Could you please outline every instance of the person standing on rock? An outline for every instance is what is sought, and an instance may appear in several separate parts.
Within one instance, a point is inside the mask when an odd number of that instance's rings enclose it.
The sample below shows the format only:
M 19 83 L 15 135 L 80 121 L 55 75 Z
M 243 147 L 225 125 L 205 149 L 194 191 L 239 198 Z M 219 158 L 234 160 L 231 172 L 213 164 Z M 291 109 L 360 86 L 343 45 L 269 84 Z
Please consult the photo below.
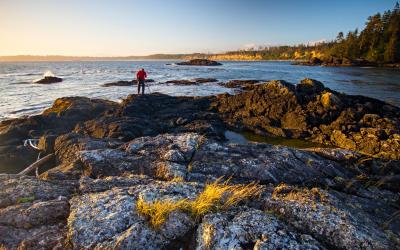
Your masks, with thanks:
M 142 69 L 138 71 L 136 75 L 137 81 L 138 90 L 138 94 L 140 94 L 140 90 L 142 87 L 142 95 L 144 95 L 145 87 L 145 79 L 147 78 L 147 74 L 143 68 Z

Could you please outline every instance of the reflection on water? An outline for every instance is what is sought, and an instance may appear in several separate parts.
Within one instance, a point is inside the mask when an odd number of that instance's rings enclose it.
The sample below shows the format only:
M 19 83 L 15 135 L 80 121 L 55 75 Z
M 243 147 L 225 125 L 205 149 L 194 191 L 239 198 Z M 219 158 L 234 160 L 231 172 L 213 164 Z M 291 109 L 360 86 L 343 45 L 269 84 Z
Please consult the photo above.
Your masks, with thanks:
M 168 65 L 172 61 L 124 61 L 118 62 L 37 62 L 0 63 L 0 120 L 6 117 L 12 117 L 37 113 L 49 105 L 58 97 L 77 95 L 98 98 L 104 98 L 114 100 L 119 100 L 136 91 L 134 87 L 114 87 L 104 88 L 99 85 L 113 81 L 133 79 L 137 69 L 144 67 L 151 78 L 156 81 L 151 87 L 151 92 L 159 92 L 171 95 L 195 95 L 199 96 L 210 95 L 227 92 L 234 93 L 231 89 L 224 88 L 216 83 L 212 83 L 195 86 L 175 86 L 160 83 L 174 79 L 215 78 L 222 82 L 234 79 L 281 79 L 293 83 L 297 83 L 302 79 L 307 77 L 321 81 L 331 89 L 349 94 L 364 95 L 380 99 L 391 103 L 400 106 L 400 71 L 396 69 L 368 68 L 345 68 L 294 66 L 287 62 L 223 62 L 223 66 L 211 67 L 201 67 Z M 33 81 L 43 76 L 47 72 L 51 72 L 56 76 L 63 78 L 63 82 L 49 85 L 33 84 Z
M 247 144 L 249 141 L 254 142 L 258 142 L 271 144 L 276 145 L 282 145 L 294 148 L 298 148 L 300 149 L 304 148 L 323 147 L 328 147 L 325 145 L 299 139 L 289 139 L 281 137 L 275 137 L 263 136 L 250 132 L 244 132 L 238 133 L 231 131 L 225 131 L 225 137 L 231 142 L 241 144 Z

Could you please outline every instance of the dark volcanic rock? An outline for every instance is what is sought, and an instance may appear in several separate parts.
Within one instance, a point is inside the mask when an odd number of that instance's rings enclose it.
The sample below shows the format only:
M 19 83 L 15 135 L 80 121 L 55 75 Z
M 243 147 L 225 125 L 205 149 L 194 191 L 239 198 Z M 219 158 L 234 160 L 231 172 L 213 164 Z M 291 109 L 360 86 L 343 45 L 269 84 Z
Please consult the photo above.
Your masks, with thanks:
M 121 86 L 132 86 L 137 85 L 137 80 L 133 80 L 129 81 L 122 80 L 120 81 L 112 82 L 103 84 L 100 86 L 104 87 Z M 152 79 L 146 79 L 145 82 L 147 83 L 152 82 L 156 82 Z
M 218 80 L 214 78 L 195 78 L 194 81 L 198 83 L 205 83 L 218 82 Z
M 226 94 L 218 96 L 218 101 L 214 103 L 214 107 L 223 115 L 223 119 L 233 127 L 241 129 L 248 129 L 260 133 L 264 133 L 276 136 L 303 138 L 325 144 L 335 145 L 346 149 L 355 150 L 370 155 L 391 159 L 400 159 L 400 112 L 399 108 L 375 99 L 361 96 L 350 96 L 336 92 L 324 87 L 322 83 L 311 79 L 305 79 L 295 86 L 283 81 L 272 81 L 255 87 L 251 90 L 232 96 Z
M 249 90 L 255 85 L 261 82 L 261 80 L 232 80 L 224 84 L 221 85 L 224 86 L 228 88 L 240 88 L 245 90 Z
M 53 83 L 62 82 L 63 79 L 58 77 L 50 76 L 45 76 L 45 77 L 37 81 L 35 81 L 35 83 L 44 84 L 49 84 Z
M 198 66 L 218 66 L 223 65 L 220 63 L 215 61 L 204 59 L 195 59 L 185 62 L 180 62 L 175 64 L 179 65 L 183 65 Z
M 196 85 L 200 84 L 207 83 L 217 82 L 218 80 L 214 78 L 195 78 L 197 79 L 189 80 L 170 80 L 165 82 L 166 84 L 183 85 Z
M 196 81 L 188 80 L 169 80 L 164 83 L 168 84 L 181 85 L 194 85 L 198 83 Z
M 130 95 L 122 104 L 119 110 L 103 117 L 86 122 L 78 127 L 74 130 L 99 138 L 108 137 L 115 138 L 127 141 L 137 137 L 152 135 L 156 135 L 161 133 L 182 132 L 195 132 L 223 137 L 224 128 L 223 123 L 217 114 L 208 110 L 212 99 L 208 97 L 173 97 L 161 94 L 154 94 L 150 95 Z
M 51 108 L 47 109 L 40 115 L 31 116 L 31 117 L 7 120 L 0 123 L 0 169 L 16 169 L 12 172 L 18 172 L 32 163 L 36 160 L 38 152 L 32 149 L 23 146 L 23 140 L 30 138 L 38 138 L 44 135 L 52 135 L 53 140 L 54 136 L 71 131 L 77 123 L 92 119 L 99 115 L 107 110 L 112 110 L 118 105 L 110 101 L 95 99 L 91 99 L 84 97 L 66 97 L 57 99 Z M 51 146 L 50 136 L 47 136 L 47 146 Z M 52 148 L 46 147 L 44 151 L 51 152 Z

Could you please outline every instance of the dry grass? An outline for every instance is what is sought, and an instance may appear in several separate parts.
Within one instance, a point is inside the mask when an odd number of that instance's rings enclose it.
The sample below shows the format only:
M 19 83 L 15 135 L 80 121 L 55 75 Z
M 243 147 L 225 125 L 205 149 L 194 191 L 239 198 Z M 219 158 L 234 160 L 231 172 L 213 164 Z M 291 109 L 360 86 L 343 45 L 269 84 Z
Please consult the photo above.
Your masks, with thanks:
M 184 182 L 184 178 L 180 176 L 177 176 L 172 179 L 168 181 L 170 182 Z
M 173 201 L 169 199 L 167 200 L 157 200 L 151 203 L 144 201 L 142 197 L 139 197 L 137 204 L 137 211 L 141 214 L 148 218 L 150 223 L 153 227 L 157 229 L 165 222 L 168 217 L 170 213 L 181 208 L 182 204 L 186 202 L 186 200 Z
M 205 214 L 212 212 L 216 212 L 228 209 L 237 205 L 241 202 L 249 199 L 257 197 L 261 194 L 262 189 L 257 183 L 252 183 L 245 185 L 230 185 L 228 180 L 222 183 L 220 178 L 214 182 L 206 185 L 202 193 L 199 194 L 196 199 L 191 201 L 184 199 L 178 201 L 166 200 L 157 200 L 153 202 L 147 202 L 140 198 L 137 203 L 137 211 L 149 219 L 150 224 L 157 229 L 165 222 L 171 212 L 178 210 L 188 213 L 193 218 L 197 220 L 201 219 Z

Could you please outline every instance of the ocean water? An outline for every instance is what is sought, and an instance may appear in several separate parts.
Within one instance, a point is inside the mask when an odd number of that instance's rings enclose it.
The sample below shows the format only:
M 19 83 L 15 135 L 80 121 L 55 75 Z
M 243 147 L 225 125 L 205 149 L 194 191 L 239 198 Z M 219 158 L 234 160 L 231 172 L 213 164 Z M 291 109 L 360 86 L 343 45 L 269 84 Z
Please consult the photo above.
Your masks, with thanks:
M 44 109 L 50 106 L 56 98 L 67 96 L 83 96 L 108 99 L 118 101 L 132 93 L 136 93 L 136 87 L 100 87 L 104 83 L 121 80 L 130 80 L 134 78 L 135 71 L 143 67 L 148 73 L 148 77 L 157 81 L 148 85 L 150 92 L 159 92 L 176 96 L 180 95 L 197 96 L 212 95 L 226 92 L 233 93 L 232 89 L 225 88 L 216 83 L 211 83 L 195 86 L 179 86 L 163 84 L 167 80 L 179 79 L 208 78 L 217 78 L 221 83 L 234 79 L 254 79 L 267 80 L 280 79 L 295 83 L 306 77 L 315 79 L 322 82 L 331 89 L 349 94 L 370 96 L 400 106 L 400 70 L 396 69 L 368 68 L 345 68 L 294 66 L 287 62 L 223 62 L 223 66 L 211 67 L 203 67 L 168 65 L 173 61 L 122 61 L 100 62 L 82 62 L 17 62 L 13 63 L 5 62 L 0 63 L 0 120 L 39 113 Z M 34 84 L 35 80 L 42 78 L 46 74 L 51 74 L 63 78 L 63 82 L 49 85 Z

